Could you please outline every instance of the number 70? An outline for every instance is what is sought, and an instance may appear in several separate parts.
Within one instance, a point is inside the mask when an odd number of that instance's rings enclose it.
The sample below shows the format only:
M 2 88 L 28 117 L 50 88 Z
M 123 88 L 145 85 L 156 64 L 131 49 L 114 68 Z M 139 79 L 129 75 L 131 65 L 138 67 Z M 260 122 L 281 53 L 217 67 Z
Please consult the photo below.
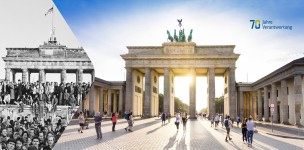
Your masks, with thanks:
M 252 30 L 254 26 L 256 30 L 257 29 L 260 29 L 260 20 L 251 20 L 249 21 L 253 23 L 252 24 L 251 28 Z

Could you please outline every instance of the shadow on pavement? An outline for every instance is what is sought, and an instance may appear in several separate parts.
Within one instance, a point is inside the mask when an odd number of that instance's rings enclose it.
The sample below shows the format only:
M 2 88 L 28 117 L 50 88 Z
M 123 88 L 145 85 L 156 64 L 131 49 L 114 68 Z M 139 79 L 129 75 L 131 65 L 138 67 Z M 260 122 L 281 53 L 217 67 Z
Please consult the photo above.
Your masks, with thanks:
M 130 132 L 126 132 L 124 128 L 121 129 L 117 130 L 114 132 L 112 132 L 102 133 L 102 140 L 96 140 L 96 134 L 75 140 L 72 140 L 61 143 L 57 143 L 55 147 L 55 149 L 58 145 L 58 147 L 62 147 L 70 145 L 74 143 L 75 142 L 82 142 L 86 138 L 85 142 L 86 141 L 92 141 L 85 144 L 79 146 L 82 146 L 77 148 L 82 149 L 84 149 L 89 147 L 92 146 L 99 144 L 103 142 L 106 142 L 113 139 L 126 134 L 130 134 Z M 133 131 L 136 132 L 136 130 L 139 130 L 153 125 L 159 123 L 159 121 L 153 121 L 151 122 L 145 123 L 138 125 L 133 126 Z M 107 125 L 103 124 L 102 127 L 106 126 Z M 93 128 L 94 128 L 94 125 L 90 127 Z M 115 146 L 114 144 L 113 146 Z M 73 131 L 74 133 L 74 130 Z M 77 130 L 76 131 L 77 133 Z M 66 132 L 65 133 L 66 135 Z M 109 138 L 110 137 L 112 138 Z
M 172 149 L 173 146 L 176 142 L 177 144 L 176 136 L 177 138 L 177 133 L 175 134 L 170 138 L 168 143 L 164 148 L 164 150 Z

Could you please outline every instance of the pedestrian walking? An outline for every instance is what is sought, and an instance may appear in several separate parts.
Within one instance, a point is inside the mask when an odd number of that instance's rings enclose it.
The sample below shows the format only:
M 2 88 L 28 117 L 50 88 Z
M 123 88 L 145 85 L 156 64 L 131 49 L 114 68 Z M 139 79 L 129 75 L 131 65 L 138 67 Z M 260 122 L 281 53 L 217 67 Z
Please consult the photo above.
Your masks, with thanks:
M 161 116 L 162 124 L 163 125 L 165 125 L 166 116 L 167 115 L 163 112 Z
M 211 127 L 213 127 L 214 123 L 214 118 L 212 114 L 210 119 L 211 123 Z
M 219 121 L 221 124 L 223 128 L 223 122 L 222 115 L 220 115 L 219 117 Z
M 128 122 L 129 118 L 130 112 L 126 111 L 124 117 L 126 119 L 127 123 L 127 127 L 125 128 L 126 132 L 129 126 Z
M 182 117 L 183 126 L 183 130 L 186 131 L 186 125 L 188 118 L 187 117 L 187 113 L 184 113 Z
M 100 112 L 96 112 L 95 117 L 94 115 L 95 126 L 97 137 L 97 139 L 102 139 L 101 125 L 102 117 L 100 116 Z
M 175 123 L 177 130 L 178 133 L 180 121 L 180 116 L 178 112 L 175 117 L 176 118 Z
M 252 119 L 252 116 L 251 118 L 250 116 L 249 121 L 246 122 L 247 130 L 247 139 L 248 147 L 252 147 L 253 136 L 254 132 L 254 128 L 255 124 Z
M 128 124 L 128 128 L 127 126 L 128 130 L 125 131 L 128 131 L 133 132 L 132 127 L 133 129 L 134 119 L 133 121 L 132 111 L 129 116 Z
M 241 125 L 242 131 L 242 137 L 243 143 L 247 143 L 247 127 L 246 122 L 248 121 L 247 118 L 244 118 Z
M 85 108 L 84 113 L 84 117 L 87 118 L 86 113 L 87 112 Z
M 236 117 L 237 127 L 239 127 L 239 125 L 240 121 L 241 121 L 239 116 Z
M 215 125 L 215 129 L 218 125 L 219 123 L 219 117 L 217 113 L 214 118 Z
M 79 123 L 80 129 L 79 128 L 78 132 L 83 133 L 82 128 L 83 130 L 84 122 L 84 117 L 82 112 L 80 112 L 78 119 L 79 119 Z
M 230 119 L 230 115 L 229 117 L 228 114 L 224 122 L 226 129 L 226 134 L 227 132 L 225 141 L 228 142 L 228 137 L 230 141 L 231 140 L 233 139 L 230 137 L 230 130 L 232 127 L 232 123 Z
M 115 126 L 117 121 L 118 115 L 117 113 L 112 113 L 112 120 L 111 118 L 112 122 L 113 125 L 112 126 L 112 131 L 115 131 Z

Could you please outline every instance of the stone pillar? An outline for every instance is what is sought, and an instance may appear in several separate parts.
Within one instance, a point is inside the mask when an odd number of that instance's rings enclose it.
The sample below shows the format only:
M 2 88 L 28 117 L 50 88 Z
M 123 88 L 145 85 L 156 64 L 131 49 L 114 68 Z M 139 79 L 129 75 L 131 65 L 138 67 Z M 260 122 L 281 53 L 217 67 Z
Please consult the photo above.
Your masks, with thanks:
M 76 82 L 81 83 L 83 82 L 83 69 L 78 69 L 77 72 L 77 78 Z M 93 83 L 92 81 L 91 83 Z
M 294 88 L 295 94 L 294 92 L 295 96 L 295 107 L 296 123 L 298 125 L 300 125 L 301 113 L 301 107 L 303 103 L 302 86 L 302 79 L 301 75 L 295 75 L 294 78 Z M 304 117 L 303 115 L 302 118 Z
M 27 81 L 28 83 L 28 69 L 26 68 L 22 68 L 22 82 L 26 83 Z
M 239 108 L 240 114 L 239 112 L 240 118 L 242 118 L 244 117 L 244 109 L 243 96 L 243 91 L 239 91 L 239 95 L 240 99 L 239 104 Z
M 66 83 L 67 79 L 66 74 L 66 69 L 62 69 L 64 70 L 61 70 L 61 83 Z
M 122 113 L 120 114 L 123 115 L 124 114 L 123 103 L 123 89 L 122 87 L 119 91 L 119 108 L 118 112 Z
M 30 84 L 31 80 L 31 72 L 32 71 L 28 70 L 28 81 Z
M 192 119 L 196 119 L 196 73 L 195 68 L 192 68 L 190 72 L 191 74 L 191 80 L 189 90 L 190 90 L 189 95 L 190 96 L 189 99 L 189 106 L 190 118 Z
M 11 68 L 5 68 L 6 72 L 5 75 L 5 79 L 6 81 L 10 81 Z
M 107 113 L 109 116 L 112 112 L 112 110 L 111 110 L 113 106 L 112 105 L 112 100 L 111 102 L 112 96 L 111 89 L 108 89 L 108 109 Z
M 117 112 L 116 108 L 118 108 L 115 106 L 119 105 L 117 103 L 117 92 L 115 89 L 113 95 L 113 100 L 112 107 L 113 111 L 111 112 Z
M 262 111 L 263 107 L 262 109 L 262 102 L 261 89 L 258 89 L 258 120 L 262 120 L 262 115 L 263 117 Z
M 246 111 L 245 109 L 245 114 L 246 118 L 248 118 L 250 114 L 249 113 L 249 94 L 250 93 L 246 92 L 245 96 L 246 98 L 245 103 Z
M 151 68 L 146 68 L 145 71 L 145 90 L 144 107 L 144 117 L 151 117 L 152 114 L 151 109 L 152 96 L 153 92 L 152 83 Z
M 12 70 L 12 82 L 16 82 L 15 78 L 16 76 L 16 71 L 12 69 L 11 72 Z
M 256 104 L 257 98 L 256 97 L 256 93 L 254 90 L 252 93 L 252 116 L 255 121 L 257 117 L 257 108 Z
M 235 79 L 235 67 L 231 67 L 229 68 L 228 83 L 228 97 L 229 107 L 229 111 L 228 109 L 230 117 L 235 118 L 237 116 L 236 111 L 237 107 L 236 100 L 237 102 L 236 98 L 236 94 Z
M 133 77 L 133 69 L 131 68 L 126 68 L 126 97 L 125 110 L 128 111 L 133 110 L 133 100 L 134 92 Z
M 89 110 L 90 114 L 88 115 L 92 116 L 93 112 L 96 113 L 94 112 L 96 103 L 95 96 L 95 88 L 94 90 L 95 86 L 94 88 L 93 84 L 90 90 L 89 101 Z
M 171 90 L 171 80 L 170 78 L 171 74 L 171 70 L 169 68 L 165 68 L 164 71 L 164 97 L 163 112 L 167 112 L 166 113 L 170 112 L 171 96 L 172 91 Z
M 272 113 L 273 117 L 273 122 L 276 123 L 278 122 L 278 118 L 277 107 L 277 94 L 276 85 L 277 84 L 273 83 L 271 85 L 271 103 L 275 104 L 274 105 L 274 112 Z
M 45 81 L 45 73 L 44 69 L 40 69 L 39 72 L 39 81 L 40 83 L 44 83 Z
M 269 107 L 268 92 L 268 88 L 266 85 L 264 88 L 264 115 L 265 121 L 269 121 Z
M 214 115 L 215 115 L 216 111 L 215 113 L 215 69 L 213 68 L 209 68 L 208 71 L 207 78 L 208 84 L 207 82 L 208 86 L 207 91 L 208 93 L 207 104 L 209 116 Z
M 247 93 L 249 94 L 248 101 L 249 105 L 248 103 L 249 109 L 248 110 L 249 116 L 253 116 L 252 112 L 253 108 L 252 103 L 253 105 L 252 100 L 253 102 L 252 96 L 252 92 Z
M 104 104 L 103 106 L 104 102 L 104 88 L 100 88 L 99 97 L 99 112 L 100 110 L 101 114 L 104 114 Z
M 280 101 L 280 114 L 281 120 L 280 118 L 281 123 L 287 124 L 289 122 L 288 119 L 288 113 L 289 115 L 288 108 L 288 103 L 287 88 L 287 82 L 286 80 L 282 80 L 281 82 L 281 86 Z
M 93 83 L 95 79 L 95 70 L 92 70 L 91 75 L 91 83 Z

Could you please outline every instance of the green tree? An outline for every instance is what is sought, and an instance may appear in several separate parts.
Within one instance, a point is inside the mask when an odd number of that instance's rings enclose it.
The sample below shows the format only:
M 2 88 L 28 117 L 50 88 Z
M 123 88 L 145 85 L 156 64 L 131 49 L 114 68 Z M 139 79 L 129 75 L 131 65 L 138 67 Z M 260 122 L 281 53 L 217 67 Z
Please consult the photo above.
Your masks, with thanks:
M 174 112 L 187 112 L 188 114 L 189 110 L 189 105 L 186 104 L 182 102 L 183 101 L 178 98 L 178 97 L 174 97 Z
M 202 109 L 201 110 L 200 112 L 204 113 L 208 113 L 208 111 L 207 107 Z
M 174 112 L 189 112 L 189 106 L 186 104 L 181 101 L 183 100 L 181 100 L 177 97 L 175 97 L 174 100 Z M 163 112 L 163 105 L 164 99 L 164 95 L 160 93 L 159 96 L 159 112 Z M 172 113 L 171 115 L 173 115 Z
M 224 97 L 222 96 L 215 99 L 215 109 L 216 113 L 223 113 L 224 111 Z
M 159 112 L 162 112 L 163 111 L 163 107 L 164 95 L 160 93 L 159 94 Z

